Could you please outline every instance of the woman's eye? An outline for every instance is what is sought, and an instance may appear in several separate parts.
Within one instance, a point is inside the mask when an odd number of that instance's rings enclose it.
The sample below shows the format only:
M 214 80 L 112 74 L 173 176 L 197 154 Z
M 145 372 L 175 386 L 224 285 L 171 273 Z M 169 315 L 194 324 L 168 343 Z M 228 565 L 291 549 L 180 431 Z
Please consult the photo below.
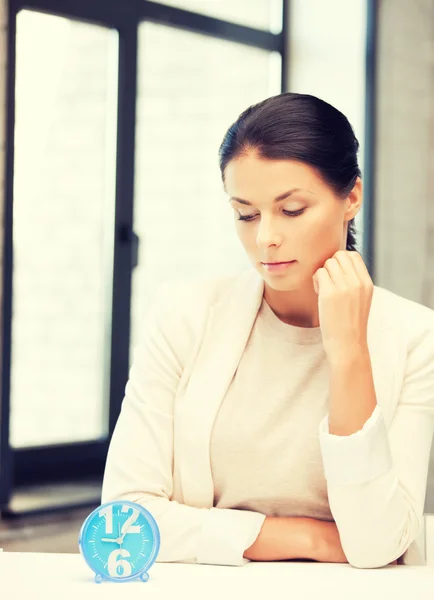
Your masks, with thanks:
M 302 214 L 305 210 L 305 208 L 303 208 L 296 211 L 289 211 L 283 210 L 282 212 L 287 215 L 293 217 L 295 217 Z
M 305 208 L 295 211 L 291 211 L 283 210 L 282 212 L 286 215 L 291 217 L 295 217 L 301 215 L 305 210 Z M 239 214 L 239 216 L 238 220 L 246 221 L 250 221 L 254 219 L 256 215 L 244 215 Z
M 256 215 L 244 215 L 239 214 L 238 220 L 249 221 L 253 219 Z

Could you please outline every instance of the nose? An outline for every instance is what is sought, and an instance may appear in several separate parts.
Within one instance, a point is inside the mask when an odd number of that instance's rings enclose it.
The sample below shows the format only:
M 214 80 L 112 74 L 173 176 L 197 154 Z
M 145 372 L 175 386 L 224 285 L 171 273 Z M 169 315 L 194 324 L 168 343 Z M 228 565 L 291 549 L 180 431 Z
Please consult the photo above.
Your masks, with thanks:
M 259 224 L 257 232 L 257 236 L 256 241 L 258 248 L 267 248 L 273 245 L 280 246 L 282 240 L 282 236 L 277 229 L 276 225 L 271 222 L 271 219 L 262 217 Z

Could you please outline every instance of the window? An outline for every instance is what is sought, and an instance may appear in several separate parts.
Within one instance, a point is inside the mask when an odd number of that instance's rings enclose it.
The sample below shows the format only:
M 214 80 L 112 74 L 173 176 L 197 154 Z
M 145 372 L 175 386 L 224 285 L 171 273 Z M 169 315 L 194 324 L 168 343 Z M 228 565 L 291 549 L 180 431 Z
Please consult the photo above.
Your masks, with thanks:
M 114 208 L 117 33 L 105 28 L 46 14 L 24 10 L 17 14 L 15 160 L 14 185 L 14 253 L 11 386 L 11 442 L 14 447 L 25 447 L 94 439 L 106 436 L 108 427 L 106 392 L 108 331 L 106 325 L 106 314 L 111 309 L 110 298 Z

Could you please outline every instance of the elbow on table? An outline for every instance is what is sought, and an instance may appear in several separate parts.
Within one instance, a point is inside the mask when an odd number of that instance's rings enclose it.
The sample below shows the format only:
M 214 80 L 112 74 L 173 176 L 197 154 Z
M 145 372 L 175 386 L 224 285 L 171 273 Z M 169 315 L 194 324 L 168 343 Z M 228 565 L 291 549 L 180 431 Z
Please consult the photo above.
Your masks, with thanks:
M 371 569 L 380 568 L 388 565 L 397 560 L 401 554 L 398 557 L 390 553 L 389 555 L 390 557 L 381 556 L 363 555 L 358 555 L 347 557 L 349 564 L 354 567 L 360 569 Z
M 407 519 L 406 523 L 401 528 L 397 527 L 397 534 L 392 535 L 390 531 L 384 531 L 380 536 L 378 532 L 367 537 L 365 533 L 362 538 L 357 539 L 353 538 L 345 543 L 341 537 L 342 547 L 349 564 L 356 568 L 367 569 L 380 568 L 389 565 L 403 556 L 417 536 L 421 526 L 421 520 L 413 513 L 414 518 Z M 388 542 L 382 545 L 380 537 Z
M 389 565 L 401 557 L 407 549 L 407 546 L 403 548 L 398 548 L 395 546 L 390 546 L 382 548 L 371 542 L 370 544 L 365 544 L 361 543 L 358 548 L 343 548 L 344 552 L 349 564 L 354 567 L 360 569 L 371 569 L 380 568 Z

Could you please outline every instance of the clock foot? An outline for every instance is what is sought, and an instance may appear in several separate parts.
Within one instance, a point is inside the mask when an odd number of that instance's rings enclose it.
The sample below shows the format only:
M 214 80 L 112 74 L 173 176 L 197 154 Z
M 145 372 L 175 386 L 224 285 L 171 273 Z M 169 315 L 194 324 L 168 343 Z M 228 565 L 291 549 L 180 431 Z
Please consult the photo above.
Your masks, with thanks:
M 141 581 L 143 582 L 147 582 L 149 579 L 149 574 L 146 572 L 144 573 L 140 576 Z
M 98 584 L 102 583 L 103 579 L 101 575 L 100 574 L 96 574 L 98 575 L 95 575 L 95 583 L 99 583 Z

